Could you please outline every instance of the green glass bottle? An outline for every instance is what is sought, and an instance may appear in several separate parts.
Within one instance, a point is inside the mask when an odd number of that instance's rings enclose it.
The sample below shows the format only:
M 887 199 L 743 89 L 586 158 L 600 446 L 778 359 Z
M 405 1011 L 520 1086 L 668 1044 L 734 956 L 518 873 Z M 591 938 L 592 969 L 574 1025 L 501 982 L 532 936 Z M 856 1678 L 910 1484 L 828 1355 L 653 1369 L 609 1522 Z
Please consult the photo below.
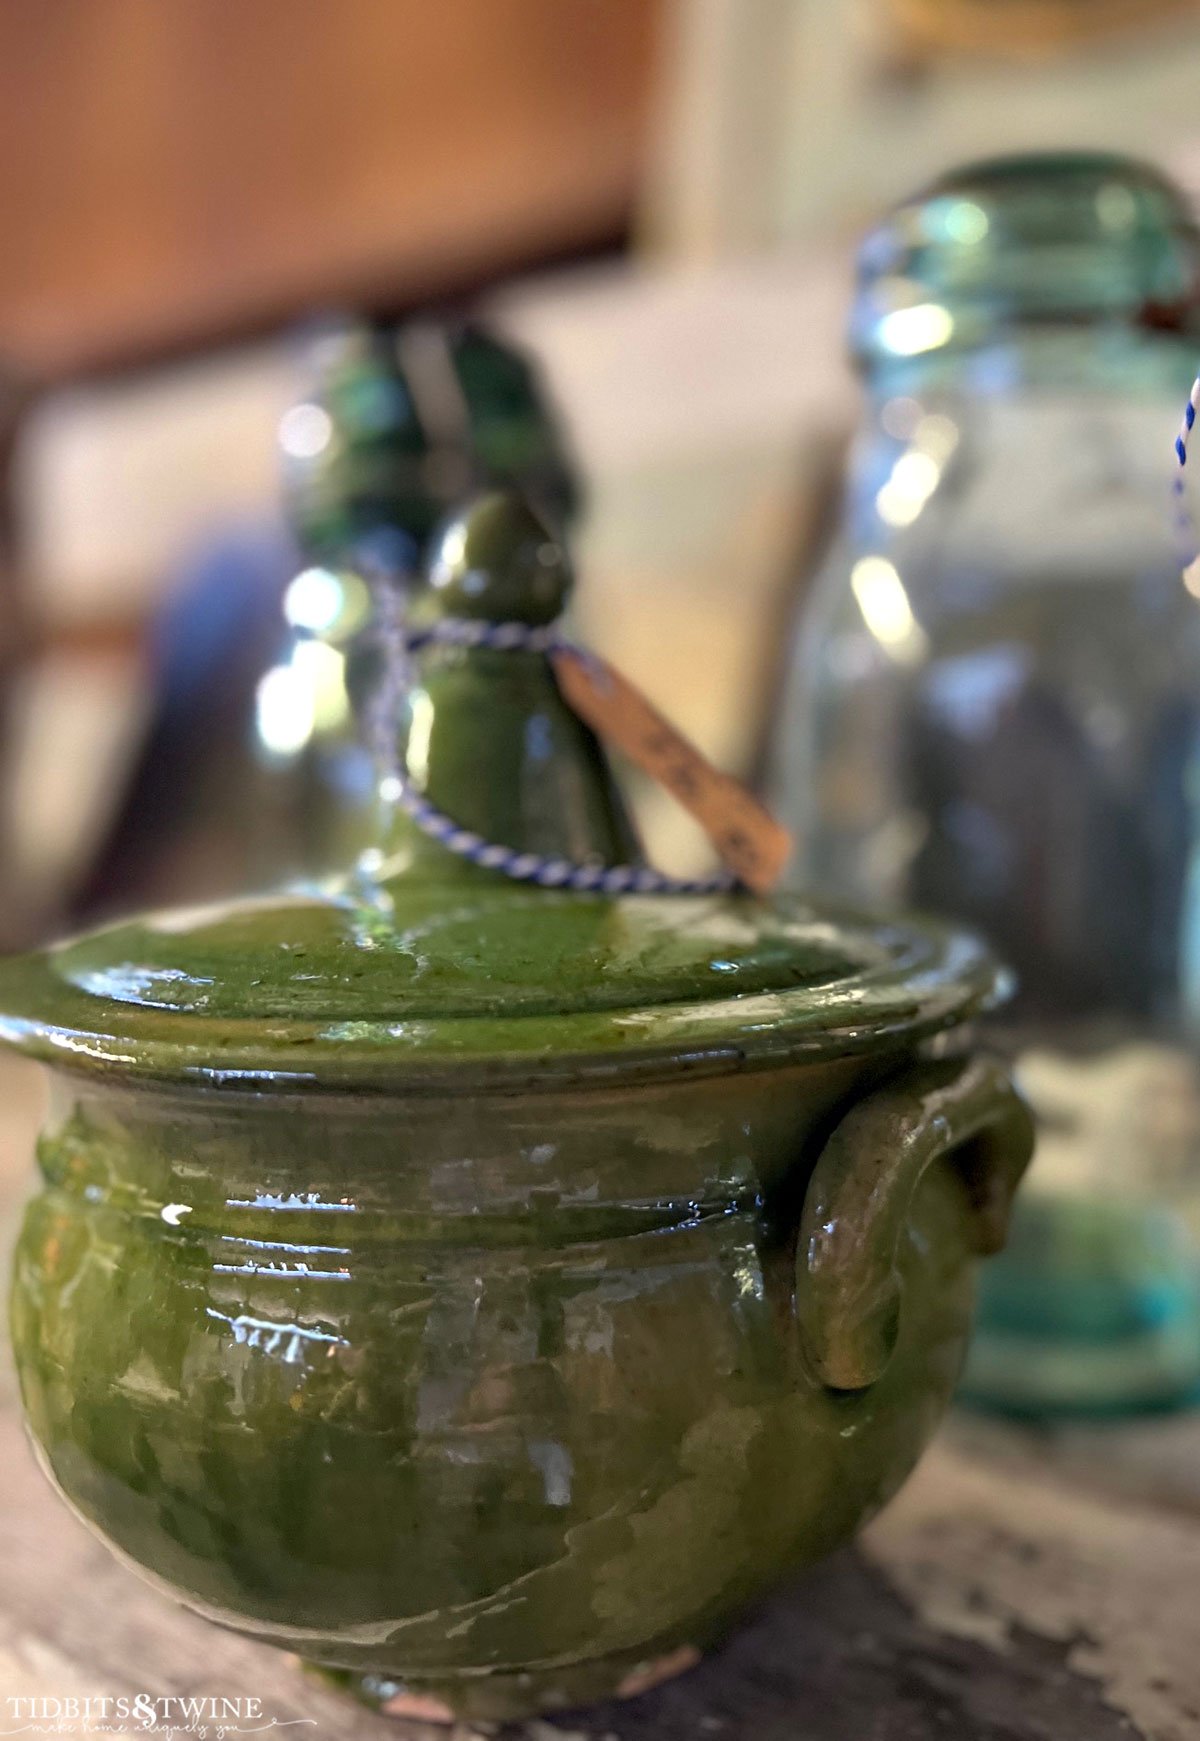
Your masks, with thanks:
M 310 341 L 304 394 L 282 419 L 280 442 L 285 507 L 300 548 L 310 560 L 335 564 L 352 561 L 362 542 L 386 528 L 417 546 L 413 567 L 419 566 L 421 549 L 444 515 L 477 489 L 515 483 L 553 523 L 566 527 L 578 512 L 580 491 L 561 431 L 535 367 L 522 353 L 477 325 L 417 323 L 397 327 L 352 321 L 330 326 Z
M 522 353 L 478 326 L 417 323 L 396 327 L 349 320 L 324 329 L 309 342 L 304 391 L 280 422 L 283 505 L 298 548 L 299 568 L 283 600 L 289 630 L 277 661 L 259 683 L 254 736 L 262 771 L 262 813 L 279 848 L 266 841 L 257 858 L 275 874 L 321 873 L 377 841 L 376 767 L 362 721 L 379 681 L 382 654 L 378 618 L 416 577 L 433 532 L 449 510 L 478 490 L 514 484 L 558 530 L 570 529 L 579 510 L 580 490 L 563 435 L 535 367 Z
M 775 800 L 801 842 L 801 873 L 813 883 L 877 902 L 922 904 L 976 923 L 1017 971 L 1021 986 L 1006 1033 L 1043 1121 L 1040 1154 L 1010 1252 L 987 1280 L 970 1386 L 993 1402 L 1028 1411 L 1143 1407 L 1178 1401 L 1200 1386 L 1200 905 L 1200 602 L 1185 589 L 1170 505 L 1170 448 L 1200 339 L 1200 241 L 1181 196 L 1155 172 L 1120 158 L 1080 154 L 1002 160 L 957 172 L 896 211 L 865 243 L 851 330 L 868 397 L 838 540 L 802 614 L 775 758 Z

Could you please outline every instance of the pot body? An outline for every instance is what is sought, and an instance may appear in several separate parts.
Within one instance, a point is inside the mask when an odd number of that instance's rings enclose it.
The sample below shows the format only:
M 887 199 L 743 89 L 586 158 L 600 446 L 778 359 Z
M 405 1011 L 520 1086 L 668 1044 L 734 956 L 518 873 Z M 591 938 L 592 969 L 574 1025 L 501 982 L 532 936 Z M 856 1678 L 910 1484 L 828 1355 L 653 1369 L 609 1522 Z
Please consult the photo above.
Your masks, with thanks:
M 904 1059 L 892 1053 L 627 1087 L 397 1097 L 121 1084 L 61 1073 L 38 1157 L 46 1186 L 29 1206 L 16 1260 L 12 1323 L 25 1408 L 44 1463 L 68 1501 L 125 1557 L 203 1615 L 327 1665 L 395 1680 L 469 1715 L 501 1716 L 608 1695 L 656 1655 L 707 1643 L 782 1576 L 845 1541 L 906 1477 L 947 1403 L 963 1359 L 971 1309 L 972 1201 L 956 1167 L 931 1164 L 915 1186 L 895 1257 L 903 1306 L 895 1348 L 880 1378 L 863 1390 L 827 1389 L 805 1356 L 797 1326 L 796 1232 L 807 1183 L 832 1127 Z

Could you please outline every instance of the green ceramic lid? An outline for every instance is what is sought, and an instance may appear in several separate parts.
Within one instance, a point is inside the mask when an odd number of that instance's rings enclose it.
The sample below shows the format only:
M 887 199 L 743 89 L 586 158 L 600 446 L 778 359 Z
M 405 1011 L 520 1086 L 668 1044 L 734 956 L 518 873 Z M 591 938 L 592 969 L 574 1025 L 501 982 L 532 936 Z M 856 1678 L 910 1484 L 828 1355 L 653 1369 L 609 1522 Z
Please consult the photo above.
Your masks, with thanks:
M 728 1070 L 904 1043 L 964 1019 L 994 997 L 998 971 L 983 948 L 962 934 L 926 924 L 880 923 L 786 898 L 761 901 L 742 894 L 605 896 L 528 887 L 461 861 L 400 814 L 390 819 L 370 860 L 331 886 L 240 901 L 219 909 L 142 918 L 0 966 L 0 1040 L 62 1066 L 215 1083 L 418 1091 L 454 1079 L 512 1084 Z M 637 862 L 633 833 L 598 744 L 560 698 L 545 654 L 439 645 L 421 654 L 397 751 L 410 779 L 466 827 L 508 847 L 602 863 Z M 422 614 L 544 622 L 562 607 L 569 577 L 564 551 L 527 507 L 510 496 L 491 495 L 447 527 L 436 546 Z

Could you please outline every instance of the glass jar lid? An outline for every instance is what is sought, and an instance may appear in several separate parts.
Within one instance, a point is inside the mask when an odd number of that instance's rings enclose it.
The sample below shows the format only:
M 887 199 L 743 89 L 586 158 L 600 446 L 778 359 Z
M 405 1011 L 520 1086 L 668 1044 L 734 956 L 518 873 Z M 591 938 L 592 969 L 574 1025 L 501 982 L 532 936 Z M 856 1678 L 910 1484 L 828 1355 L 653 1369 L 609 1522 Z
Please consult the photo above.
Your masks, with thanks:
M 1156 331 L 1200 332 L 1200 235 L 1183 195 L 1154 168 L 1118 155 L 1081 152 L 1032 154 L 990 160 L 953 171 L 898 208 L 866 238 L 859 255 L 857 292 L 851 322 L 851 345 L 860 362 L 875 364 L 971 346 L 1007 324 L 1120 320 Z

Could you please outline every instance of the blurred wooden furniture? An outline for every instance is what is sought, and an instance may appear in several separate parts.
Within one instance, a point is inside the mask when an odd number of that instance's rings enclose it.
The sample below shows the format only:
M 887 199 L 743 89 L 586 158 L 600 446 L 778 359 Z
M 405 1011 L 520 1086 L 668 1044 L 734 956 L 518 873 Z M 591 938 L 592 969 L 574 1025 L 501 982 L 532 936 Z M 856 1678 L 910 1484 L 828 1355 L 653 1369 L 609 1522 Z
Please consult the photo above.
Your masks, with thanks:
M 6 224 L 0 275 L 0 354 L 36 378 L 59 378 L 248 330 L 340 298 L 402 301 L 445 292 L 533 261 L 611 241 L 626 225 L 640 170 L 661 0 L 293 0 L 6 0 L 0 11 L 0 205 Z
M 920 50 L 978 53 L 1008 59 L 1051 53 L 1111 32 L 1144 30 L 1162 18 L 1198 11 L 1196 0 L 882 0 L 886 10 L 890 10 L 910 43 Z

